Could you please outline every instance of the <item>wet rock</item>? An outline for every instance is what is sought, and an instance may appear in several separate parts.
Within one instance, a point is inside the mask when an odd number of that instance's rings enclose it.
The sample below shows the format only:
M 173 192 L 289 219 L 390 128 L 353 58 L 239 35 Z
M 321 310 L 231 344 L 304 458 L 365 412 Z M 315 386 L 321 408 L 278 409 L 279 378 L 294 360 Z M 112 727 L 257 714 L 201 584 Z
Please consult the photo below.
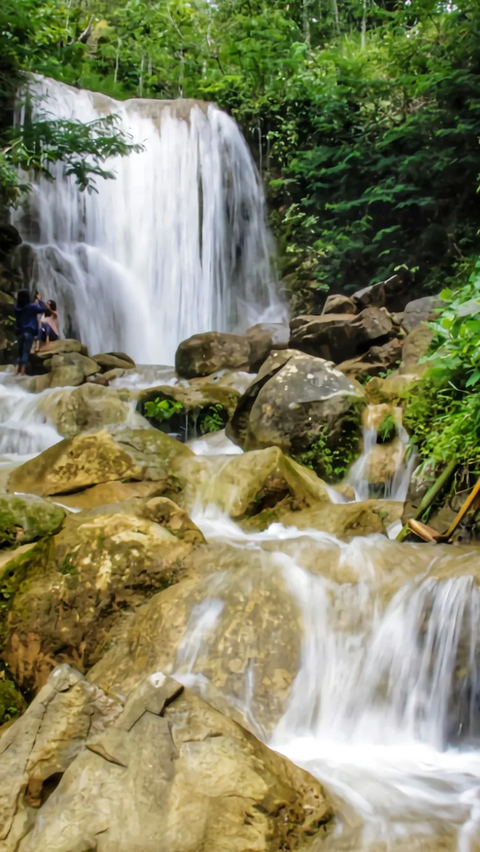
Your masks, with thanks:
M 41 849 L 57 852 L 93 849 L 92 838 L 101 837 L 101 845 L 116 852 L 134 852 L 138 847 L 140 825 L 142 852 L 189 852 L 203 848 L 211 852 L 278 852 L 300 852 L 316 838 L 321 840 L 333 819 L 333 810 L 319 782 L 262 744 L 249 732 L 159 672 L 142 681 L 118 714 L 119 705 L 97 690 L 95 700 L 106 708 L 90 736 L 81 727 L 75 745 L 72 728 L 80 722 L 81 690 L 84 694 L 84 718 L 94 703 L 88 693 L 90 685 L 81 680 L 46 704 L 46 697 L 38 698 L 21 721 L 38 729 L 32 717 L 42 718 L 40 746 L 21 734 L 20 722 L 12 727 L 8 739 L 13 754 L 15 743 L 23 758 L 16 767 L 9 755 L 5 765 L 14 771 L 6 796 L 5 833 L 9 838 L 4 852 L 37 852 Z M 45 770 L 39 760 L 43 748 L 61 780 L 44 804 L 39 796 L 36 813 L 28 810 L 32 771 L 35 789 L 43 787 Z M 63 720 L 66 743 L 60 739 L 59 726 Z M 76 707 L 72 710 L 67 702 L 75 692 Z M 23 821 L 23 840 L 22 834 L 16 826 Z M 63 713 L 60 701 L 68 705 Z
M 104 374 L 97 373 L 97 374 L 87 377 L 86 382 L 96 385 L 104 387 L 108 387 L 109 381 Z M 126 371 L 121 370 L 122 374 Z
M 116 379 L 121 378 L 130 372 L 135 372 L 135 368 L 133 367 L 129 370 L 122 368 L 115 368 L 108 370 L 104 373 L 102 377 L 105 384 L 108 384 Z
M 313 471 L 297 463 L 274 446 L 260 451 L 254 451 L 218 460 L 203 459 L 195 457 L 185 458 L 177 465 L 176 473 L 183 490 L 182 499 L 187 506 L 193 506 L 196 500 L 200 499 L 204 505 L 212 504 L 218 507 L 222 513 L 228 513 L 232 518 L 239 519 L 255 515 L 265 510 L 270 510 L 281 502 L 285 509 L 298 509 L 329 500 L 327 486 Z
M 290 454 L 298 454 L 308 449 L 321 435 L 327 446 L 337 445 L 341 437 L 360 429 L 360 418 L 364 400 L 363 391 L 330 363 L 324 360 L 290 350 L 272 354 L 255 381 L 242 397 L 226 433 L 244 449 L 250 449 L 275 446 Z
M 367 536 L 380 533 L 385 534 L 390 526 L 401 519 L 403 510 L 403 503 L 372 499 L 357 502 L 334 504 L 325 503 L 322 505 L 293 512 L 285 510 L 284 506 L 279 505 L 274 511 L 269 513 L 268 523 L 278 522 L 287 526 L 294 526 L 301 530 L 318 530 L 344 541 L 357 536 Z M 266 517 L 259 515 L 243 525 L 248 530 L 260 530 L 264 528 Z M 371 472 L 377 473 L 378 469 Z
M 122 426 L 118 429 L 81 435 L 63 440 L 14 470 L 9 476 L 9 491 L 18 491 L 43 495 L 50 495 L 74 492 L 101 483 L 116 480 L 150 480 L 163 482 L 166 487 L 172 485 L 171 467 L 175 459 L 182 455 L 191 455 L 191 451 L 176 440 L 155 429 L 130 429 Z
M 44 684 L 52 668 L 59 662 L 70 662 L 85 671 L 97 662 L 109 637 L 121 628 L 126 618 L 158 591 L 166 588 L 187 575 L 186 560 L 194 544 L 204 541 L 202 535 L 182 510 L 171 505 L 150 503 L 146 507 L 127 504 L 90 513 L 70 516 L 64 527 L 34 564 L 29 565 L 26 577 L 9 604 L 3 655 L 20 688 L 34 691 Z
M 102 353 L 91 357 L 97 363 L 101 369 L 103 373 L 116 368 L 127 370 L 134 368 L 135 366 L 134 362 L 127 356 L 122 356 L 115 354 Z
M 84 382 L 85 376 L 81 367 L 77 365 L 72 364 L 57 368 L 51 372 L 51 377 L 49 386 L 54 388 L 69 387 L 78 387 Z
M 175 360 L 175 367 L 179 376 L 189 379 L 208 375 L 222 369 L 231 370 L 243 369 L 248 370 L 250 357 L 250 343 L 248 339 L 242 336 L 217 332 L 209 332 L 195 335 L 181 343 L 177 350 Z
M 133 482 L 111 481 L 90 487 L 83 491 L 67 494 L 59 494 L 54 499 L 69 508 L 83 510 L 88 510 L 103 506 L 119 504 L 139 498 L 148 499 L 161 493 L 163 489 L 162 483 L 145 481 L 141 482 Z
M 267 358 L 272 350 L 280 350 L 288 348 L 290 333 L 289 326 L 285 323 L 260 323 L 250 328 L 245 332 L 245 336 L 250 344 L 249 367 L 255 373 L 261 366 Z
M 402 320 L 402 327 L 409 333 L 422 322 L 435 319 L 436 313 L 436 309 L 441 308 L 445 306 L 445 302 L 437 296 L 428 296 L 408 302 L 405 308 Z
M 357 313 L 357 305 L 353 299 L 343 294 L 333 294 L 328 296 L 322 311 L 322 314 L 348 314 L 352 315 Z
M 67 389 L 62 393 L 51 397 L 47 396 L 42 402 L 42 408 L 48 416 L 48 421 L 52 423 L 61 435 L 69 438 L 88 430 L 97 430 L 105 426 L 113 424 L 121 424 L 132 419 L 132 413 L 131 406 L 128 400 L 128 392 L 112 389 L 108 389 L 88 382 L 73 390 Z M 139 416 L 137 426 L 145 423 Z
M 63 509 L 33 495 L 0 494 L 0 547 L 9 546 L 16 544 L 23 544 L 34 541 L 42 537 L 55 534 L 61 527 L 66 514 Z

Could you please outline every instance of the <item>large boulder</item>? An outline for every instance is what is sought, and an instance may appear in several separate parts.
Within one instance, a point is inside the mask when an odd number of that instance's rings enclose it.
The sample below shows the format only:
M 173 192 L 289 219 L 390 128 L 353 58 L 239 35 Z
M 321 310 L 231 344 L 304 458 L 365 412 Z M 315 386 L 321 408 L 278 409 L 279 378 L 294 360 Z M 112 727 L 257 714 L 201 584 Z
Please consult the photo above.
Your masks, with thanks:
M 22 495 L 0 494 L 0 547 L 9 546 L 16 544 L 24 544 L 58 532 L 61 527 L 66 514 L 64 509 L 33 495 Z
M 60 533 L 44 549 L 30 552 L 30 561 L 23 580 L 9 602 L 3 655 L 21 689 L 35 690 L 42 686 L 52 668 L 59 662 L 69 662 L 86 671 L 98 660 L 109 637 L 121 628 L 126 618 L 156 592 L 177 582 L 187 574 L 186 560 L 195 544 L 203 543 L 203 536 L 182 510 L 169 500 L 155 500 L 111 507 L 71 516 Z
M 163 482 L 165 486 L 172 486 L 171 468 L 174 460 L 183 455 L 191 455 L 191 450 L 173 438 L 155 429 L 132 429 L 121 427 L 116 430 L 82 434 L 59 442 L 33 459 L 16 468 L 9 476 L 8 490 L 38 494 L 43 496 L 74 492 L 101 483 L 117 480 L 150 480 Z
M 364 403 L 364 395 L 362 389 L 351 381 L 330 362 L 291 350 L 278 353 L 273 353 L 263 367 L 256 380 L 242 397 L 227 431 L 234 441 L 245 449 L 251 449 L 277 446 L 287 453 L 297 455 L 304 452 L 320 439 L 330 448 L 339 446 L 342 442 L 361 431 L 361 413 Z
M 273 446 L 266 449 L 230 456 L 225 459 L 186 457 L 179 462 L 176 469 L 176 475 L 182 490 L 181 500 L 187 508 L 193 508 L 199 501 L 204 505 L 213 505 L 236 520 L 240 520 L 263 513 L 263 526 L 268 526 L 268 520 L 274 508 L 280 503 L 285 510 L 295 510 L 329 501 L 327 486 L 314 472 L 284 455 L 279 448 Z
M 404 310 L 402 321 L 403 328 L 409 333 L 417 326 L 421 323 L 426 321 L 435 319 L 436 314 L 438 309 L 445 306 L 445 302 L 438 296 L 428 296 L 408 302 Z
M 62 436 L 72 437 L 85 431 L 101 429 L 106 426 L 126 423 L 128 421 L 133 425 L 135 421 L 129 399 L 129 392 L 125 391 L 105 388 L 94 384 L 88 383 L 72 389 L 67 389 L 54 395 L 48 395 L 43 398 L 40 408 L 45 414 L 49 423 L 53 425 Z M 137 425 L 145 424 L 141 417 L 137 417 Z
M 304 316 L 292 320 L 290 346 L 335 362 L 340 363 L 353 357 L 375 343 L 379 344 L 387 341 L 393 330 L 393 324 L 387 310 L 369 306 L 358 315 L 346 314 L 326 314 L 319 316 Z
M 333 811 L 321 784 L 258 741 L 252 734 L 159 672 L 144 679 L 124 705 L 82 680 L 74 670 L 63 667 L 52 674 L 51 679 L 24 716 L 2 738 L 3 760 L 0 794 L 5 852 L 67 852 L 98 849 L 137 852 L 140 839 L 142 852 L 192 852 L 198 850 L 240 852 L 304 852 L 316 838 L 321 842 L 333 820 Z
M 250 341 L 245 337 L 239 335 L 216 332 L 210 332 L 195 335 L 184 341 L 178 347 L 175 358 L 175 367 L 179 376 L 189 379 L 206 376 L 222 369 L 230 370 L 249 369 L 250 353 Z

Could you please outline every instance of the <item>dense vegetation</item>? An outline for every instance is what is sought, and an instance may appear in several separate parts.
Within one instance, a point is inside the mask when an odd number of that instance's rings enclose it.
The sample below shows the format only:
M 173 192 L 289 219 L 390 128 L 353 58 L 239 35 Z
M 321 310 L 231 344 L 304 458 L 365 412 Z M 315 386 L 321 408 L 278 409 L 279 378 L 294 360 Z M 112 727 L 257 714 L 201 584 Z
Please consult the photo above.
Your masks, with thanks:
M 317 308 L 327 291 L 348 291 L 383 278 L 400 269 L 409 277 L 413 292 L 431 291 L 467 278 L 479 249 L 478 224 L 480 200 L 477 190 L 480 167 L 480 4 L 475 0 L 462 0 L 454 5 L 432 0 L 331 0 L 326 5 L 317 0 L 222 0 L 215 4 L 203 0 L 3 0 L 0 12 L 0 87 L 4 96 L 3 120 L 6 124 L 5 95 L 19 70 L 35 71 L 121 98 L 133 96 L 164 98 L 183 96 L 215 100 L 237 118 L 249 140 L 268 187 L 273 225 L 279 241 L 282 272 L 297 309 Z M 112 136 L 112 127 L 94 129 L 104 139 Z
M 438 463 L 446 463 L 455 458 L 460 465 L 478 467 L 480 463 L 480 286 L 480 264 L 472 275 L 469 284 L 455 293 L 446 289 L 442 294 L 446 303 L 435 322 L 431 324 L 435 334 L 428 358 L 429 368 L 422 380 L 411 395 L 407 406 L 406 423 L 411 431 L 413 440 L 424 459 Z

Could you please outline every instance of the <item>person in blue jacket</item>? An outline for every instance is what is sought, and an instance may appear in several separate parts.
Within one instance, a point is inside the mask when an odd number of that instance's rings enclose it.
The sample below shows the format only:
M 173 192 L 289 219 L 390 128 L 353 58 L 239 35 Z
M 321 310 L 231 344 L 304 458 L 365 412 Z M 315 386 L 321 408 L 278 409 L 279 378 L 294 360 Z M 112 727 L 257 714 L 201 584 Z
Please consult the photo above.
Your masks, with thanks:
M 15 309 L 16 325 L 16 333 L 18 341 L 18 356 L 15 374 L 25 375 L 33 342 L 38 333 L 38 321 L 39 315 L 43 314 L 47 309 L 46 304 L 41 300 L 41 295 L 37 293 L 35 301 L 30 301 L 30 294 L 28 290 L 23 289 L 18 292 Z

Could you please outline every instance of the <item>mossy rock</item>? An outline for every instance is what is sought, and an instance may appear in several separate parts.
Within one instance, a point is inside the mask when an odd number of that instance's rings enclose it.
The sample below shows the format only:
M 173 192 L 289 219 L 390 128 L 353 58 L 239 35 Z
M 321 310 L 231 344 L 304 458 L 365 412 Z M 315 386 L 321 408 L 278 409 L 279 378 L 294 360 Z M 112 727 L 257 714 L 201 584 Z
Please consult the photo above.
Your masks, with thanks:
M 183 441 L 211 432 L 218 431 L 226 426 L 235 412 L 240 396 L 239 392 L 232 388 L 219 386 L 214 384 L 192 384 L 188 386 L 162 386 L 146 389 L 139 394 L 137 411 L 148 418 L 150 423 L 163 431 L 176 434 Z M 164 414 L 160 408 L 159 415 L 151 414 L 149 409 L 154 402 L 166 403 Z
M 191 451 L 173 438 L 155 429 L 132 429 L 120 426 L 98 432 L 83 434 L 59 442 L 36 457 L 15 469 L 9 477 L 8 487 L 10 491 L 19 491 L 47 496 L 78 491 L 100 483 L 120 480 L 127 481 L 156 481 L 172 487 L 173 483 L 171 472 L 173 463 L 178 456 L 190 455 Z
M 0 725 L 10 722 L 23 713 L 27 706 L 25 699 L 11 680 L 0 680 Z
M 4 589 L 3 656 L 20 688 L 31 695 L 43 685 L 56 664 L 68 662 L 85 672 L 98 661 L 108 644 L 127 623 L 132 614 L 154 594 L 178 582 L 189 574 L 187 562 L 193 548 L 203 541 L 203 536 L 186 515 L 175 504 L 141 501 L 70 515 L 60 534 L 50 539 L 44 551 L 24 564 L 8 564 L 3 587 L 0 582 L 0 599 Z
M 0 547 L 25 544 L 56 533 L 60 530 L 66 513 L 62 508 L 32 495 L 21 496 L 8 494 L 0 494 Z

